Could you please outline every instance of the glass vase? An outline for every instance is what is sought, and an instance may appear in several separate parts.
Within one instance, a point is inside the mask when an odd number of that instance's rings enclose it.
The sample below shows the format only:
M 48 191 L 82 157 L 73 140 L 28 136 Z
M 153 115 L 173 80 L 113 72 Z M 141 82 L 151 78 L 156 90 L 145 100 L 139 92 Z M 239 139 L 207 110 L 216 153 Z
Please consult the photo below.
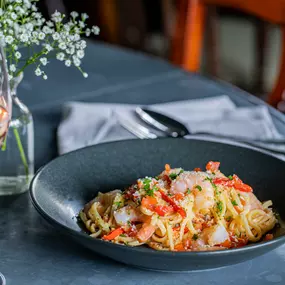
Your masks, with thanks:
M 17 96 L 17 88 L 22 79 L 22 74 L 19 76 L 12 79 L 14 80 L 7 81 L 7 70 L 1 61 L 0 82 L 1 87 L 0 102 L 0 195 L 10 195 L 22 193 L 28 190 L 30 181 L 34 174 L 34 130 L 32 114 L 27 107 L 21 101 Z M 10 83 L 6 86 L 5 81 Z M 2 51 L 1 53 L 2 58 L 4 57 Z
M 33 121 L 32 116 L 25 105 L 14 95 L 12 97 L 12 116 L 7 134 L 6 135 L 5 141 L 1 149 L 0 156 L 0 195 L 5 195 L 18 194 L 28 190 L 29 183 L 34 173 L 34 138 Z

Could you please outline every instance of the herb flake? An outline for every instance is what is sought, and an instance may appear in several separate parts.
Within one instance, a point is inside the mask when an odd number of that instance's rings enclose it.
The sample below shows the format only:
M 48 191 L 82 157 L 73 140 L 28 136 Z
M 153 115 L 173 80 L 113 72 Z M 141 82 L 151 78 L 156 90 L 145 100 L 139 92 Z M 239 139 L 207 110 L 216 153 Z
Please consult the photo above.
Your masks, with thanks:
M 208 177 L 203 180 L 205 181 L 209 181 L 214 189 L 215 190 L 215 194 L 217 195 L 221 193 L 218 191 L 218 189 L 217 185 L 213 182 L 211 178 Z
M 122 201 L 118 201 L 113 203 L 118 207 L 120 207 L 122 203 Z
M 198 234 L 194 234 L 192 237 L 192 239 L 196 241 L 198 238 Z
M 220 214 L 221 214 L 221 213 L 223 210 L 223 203 L 220 201 L 219 200 L 216 204 L 217 209 L 217 213 Z
M 202 187 L 199 185 L 197 185 L 194 187 L 200 191 L 202 191 Z
M 227 222 L 230 222 L 232 220 L 232 216 L 229 216 L 225 218 Z
M 169 178 L 172 180 L 175 180 L 180 174 L 184 172 L 184 171 L 182 168 L 178 174 L 174 173 L 169 174 Z
M 233 206 L 238 206 L 238 203 L 234 200 L 231 201 L 231 202 Z

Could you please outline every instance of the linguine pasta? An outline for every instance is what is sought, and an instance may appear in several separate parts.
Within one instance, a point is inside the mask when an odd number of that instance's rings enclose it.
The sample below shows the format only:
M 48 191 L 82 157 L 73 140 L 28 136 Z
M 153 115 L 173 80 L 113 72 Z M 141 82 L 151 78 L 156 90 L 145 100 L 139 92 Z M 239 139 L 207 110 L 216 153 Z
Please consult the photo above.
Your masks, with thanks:
M 169 165 L 165 165 L 165 169 L 158 177 L 146 177 L 138 180 L 128 188 L 123 191 L 115 190 L 105 193 L 100 193 L 80 211 L 79 216 L 92 237 L 101 239 L 115 243 L 131 246 L 146 244 L 153 249 L 171 251 L 194 251 L 215 250 L 245 246 L 249 242 L 256 242 L 262 239 L 273 239 L 272 234 L 267 234 L 276 225 L 277 221 L 271 208 L 273 202 L 269 201 L 262 203 L 255 196 L 251 187 L 240 180 L 237 175 L 226 177 L 219 169 L 220 162 L 210 161 L 206 166 L 205 172 L 198 168 L 191 171 L 185 171 L 180 168 L 171 169 Z

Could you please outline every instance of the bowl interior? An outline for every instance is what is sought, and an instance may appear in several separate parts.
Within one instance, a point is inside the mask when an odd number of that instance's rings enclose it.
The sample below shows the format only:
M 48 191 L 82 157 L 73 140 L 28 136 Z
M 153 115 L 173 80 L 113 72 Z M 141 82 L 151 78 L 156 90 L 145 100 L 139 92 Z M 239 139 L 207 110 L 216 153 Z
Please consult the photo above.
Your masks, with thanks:
M 81 208 L 96 195 L 98 191 L 104 192 L 116 189 L 121 189 L 133 183 L 138 177 L 154 176 L 162 171 L 165 164 L 169 163 L 172 167 L 181 167 L 188 171 L 196 167 L 204 169 L 207 162 L 212 160 L 221 162 L 221 171 L 227 175 L 236 174 L 245 182 L 252 186 L 257 197 L 262 201 L 270 199 L 273 201 L 273 208 L 279 213 L 281 222 L 285 219 L 285 209 L 284 205 L 285 199 L 284 183 L 285 171 L 285 162 L 269 155 L 246 148 L 214 142 L 199 140 L 171 139 L 161 139 L 157 140 L 133 140 L 108 143 L 82 149 L 57 158 L 48 164 L 39 171 L 33 181 L 31 188 L 31 194 L 38 209 L 53 220 L 79 233 L 82 229 L 78 223 L 76 217 Z M 275 229 L 275 237 L 285 235 L 283 227 Z

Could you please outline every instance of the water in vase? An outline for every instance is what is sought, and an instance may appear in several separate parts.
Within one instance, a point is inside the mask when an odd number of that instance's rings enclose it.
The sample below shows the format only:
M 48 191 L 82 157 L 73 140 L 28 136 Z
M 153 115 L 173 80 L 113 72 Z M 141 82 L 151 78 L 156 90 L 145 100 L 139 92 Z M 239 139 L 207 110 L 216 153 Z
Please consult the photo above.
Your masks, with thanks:
M 12 118 L 9 124 L 9 130 L 8 127 L 8 121 L 3 119 L 6 118 L 5 108 L 0 107 L 0 128 L 0 195 L 5 195 L 18 194 L 28 190 L 29 183 L 34 173 L 34 164 L 33 125 L 33 121 L 31 117 L 25 114 L 21 114 L 17 117 Z

